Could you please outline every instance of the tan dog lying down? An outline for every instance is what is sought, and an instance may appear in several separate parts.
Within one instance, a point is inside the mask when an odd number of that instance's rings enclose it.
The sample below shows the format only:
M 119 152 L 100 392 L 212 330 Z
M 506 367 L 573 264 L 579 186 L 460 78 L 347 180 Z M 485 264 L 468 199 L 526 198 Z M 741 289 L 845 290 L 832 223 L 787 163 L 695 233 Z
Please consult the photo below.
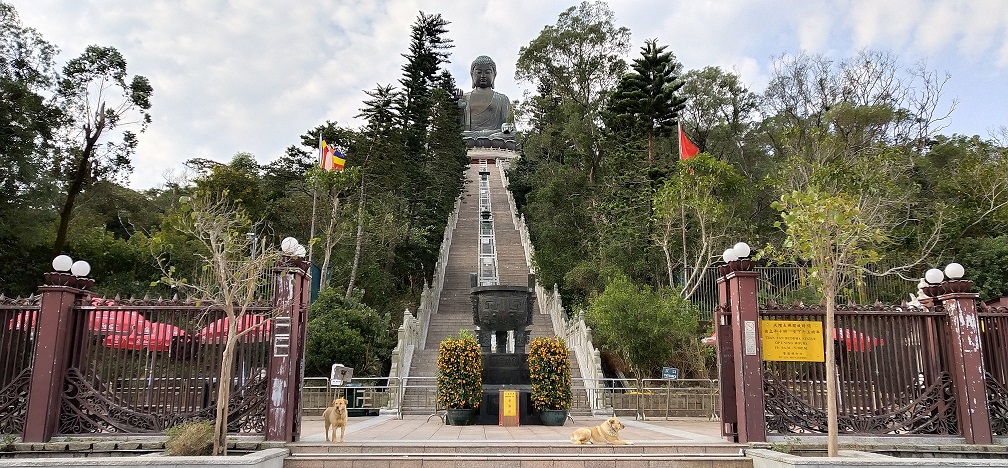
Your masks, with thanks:
M 619 436 L 618 432 L 626 427 L 615 417 L 611 417 L 600 425 L 592 427 L 584 427 L 576 429 L 572 434 L 570 438 L 571 442 L 575 444 L 594 444 L 601 443 L 619 445 L 632 445 L 632 442 L 622 440 Z
M 336 429 L 340 428 L 340 435 L 339 442 L 344 442 L 344 435 L 348 419 L 347 402 L 346 398 L 338 398 L 333 401 L 332 406 L 330 406 L 324 411 L 323 416 L 326 435 L 326 440 L 336 442 L 335 433 Z M 330 439 L 330 427 L 332 430 L 332 435 Z

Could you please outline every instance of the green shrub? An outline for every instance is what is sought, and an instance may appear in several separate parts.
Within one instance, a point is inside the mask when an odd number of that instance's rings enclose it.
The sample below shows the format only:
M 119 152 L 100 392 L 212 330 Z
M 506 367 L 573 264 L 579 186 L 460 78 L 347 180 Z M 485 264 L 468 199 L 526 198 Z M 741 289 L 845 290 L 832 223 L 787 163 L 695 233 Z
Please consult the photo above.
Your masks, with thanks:
M 167 429 L 165 433 L 168 437 L 165 444 L 165 450 L 168 455 L 179 456 L 188 456 L 211 455 L 214 436 L 214 425 L 212 421 L 204 420 L 190 420 Z

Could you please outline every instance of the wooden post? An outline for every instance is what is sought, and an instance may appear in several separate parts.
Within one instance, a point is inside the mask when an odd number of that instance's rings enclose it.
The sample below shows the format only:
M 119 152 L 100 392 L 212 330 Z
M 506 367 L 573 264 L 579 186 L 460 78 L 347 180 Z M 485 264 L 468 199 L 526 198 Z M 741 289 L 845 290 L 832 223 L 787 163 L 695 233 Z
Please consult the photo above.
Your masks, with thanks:
M 277 284 L 274 302 L 278 309 L 273 324 L 273 338 L 267 386 L 266 440 L 276 441 L 293 442 L 299 437 L 301 404 L 300 397 L 301 384 L 303 380 L 303 358 L 306 316 L 309 290 L 308 284 L 309 279 L 306 274 L 307 262 L 288 260 L 284 265 L 274 269 Z
M 737 346 L 733 339 L 732 324 L 731 299 L 728 280 L 722 275 L 717 281 L 719 296 L 719 305 L 716 311 L 715 323 L 719 381 L 721 432 L 722 436 L 731 441 L 737 442 L 738 434 L 737 426 L 738 420 L 738 412 L 735 391 L 736 387 L 735 350 Z M 722 267 L 722 273 L 727 273 L 727 267 Z
M 93 284 L 93 280 L 75 277 L 68 273 L 47 273 L 46 284 L 38 288 L 42 296 L 37 317 L 37 334 L 23 438 L 23 442 L 48 442 L 57 430 L 64 382 L 70 362 L 73 326 L 72 308 L 79 299 L 90 294 L 84 289 Z
M 730 301 L 734 366 L 736 382 L 734 395 L 736 403 L 737 427 L 737 443 L 766 442 L 764 391 L 763 386 L 762 358 L 760 353 L 759 316 L 756 281 L 758 274 L 752 270 L 752 260 L 738 260 L 728 263 L 731 270 L 724 278 L 727 282 Z
M 992 434 L 980 339 L 979 321 L 976 308 L 977 293 L 969 292 L 973 282 L 965 280 L 953 280 L 944 282 L 941 286 L 946 293 L 938 295 L 937 300 L 940 301 L 949 318 L 949 334 L 951 346 L 951 370 L 954 380 L 958 418 L 962 434 L 968 444 L 992 444 Z

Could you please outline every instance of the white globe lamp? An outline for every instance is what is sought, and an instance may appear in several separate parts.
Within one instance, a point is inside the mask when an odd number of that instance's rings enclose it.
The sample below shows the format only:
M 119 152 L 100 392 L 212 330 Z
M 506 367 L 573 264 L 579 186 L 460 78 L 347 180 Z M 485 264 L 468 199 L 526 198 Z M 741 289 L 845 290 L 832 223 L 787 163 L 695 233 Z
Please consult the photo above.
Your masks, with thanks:
M 285 237 L 281 242 L 281 249 L 285 254 L 292 255 L 296 252 L 296 249 L 299 244 L 296 238 L 292 237 Z
M 70 269 L 71 273 L 75 276 L 79 277 L 83 277 L 87 276 L 91 272 L 91 268 L 88 262 L 80 260 L 73 263 Z
M 52 265 L 55 271 L 60 272 L 65 272 L 70 271 L 72 266 L 73 262 L 72 258 L 64 254 L 65 255 L 60 255 L 54 258 L 52 262 Z
M 733 248 L 730 248 L 725 250 L 721 258 L 727 263 L 735 261 L 739 258 Z
M 738 258 L 746 258 L 750 256 L 751 252 L 751 248 L 747 243 L 743 242 L 737 242 L 732 248 Z
M 928 283 L 933 285 L 941 283 L 944 278 L 942 271 L 936 268 L 932 268 L 927 270 L 924 277 Z
M 962 265 L 958 263 L 954 262 L 946 266 L 944 270 L 944 275 L 949 278 L 953 280 L 957 280 L 962 278 L 964 274 L 964 269 Z

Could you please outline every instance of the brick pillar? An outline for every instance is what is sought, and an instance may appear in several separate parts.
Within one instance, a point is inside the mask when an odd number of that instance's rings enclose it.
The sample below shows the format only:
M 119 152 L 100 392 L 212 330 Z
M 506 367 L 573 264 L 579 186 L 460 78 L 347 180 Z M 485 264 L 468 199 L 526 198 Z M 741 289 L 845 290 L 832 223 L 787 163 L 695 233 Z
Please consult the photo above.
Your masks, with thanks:
M 936 299 L 940 301 L 949 318 L 949 328 L 951 363 L 950 371 L 953 375 L 956 392 L 957 412 L 963 437 L 968 444 L 992 444 L 992 435 L 980 341 L 979 324 L 976 307 L 977 294 L 970 291 L 973 282 L 965 280 L 949 280 L 940 285 L 943 294 L 939 294 Z
M 717 281 L 719 296 L 718 307 L 716 311 L 715 324 L 719 382 L 721 430 L 722 436 L 731 441 L 737 441 L 738 431 L 737 432 L 738 415 L 737 402 L 735 396 L 736 380 L 735 359 L 734 354 L 737 347 L 733 339 L 732 326 L 731 299 L 728 280 L 722 276 Z M 724 274 L 728 271 L 726 267 L 722 267 L 721 273 Z
M 737 429 L 737 439 L 738 443 L 766 442 L 765 414 L 762 362 L 759 337 L 759 313 L 757 299 L 757 273 L 752 271 L 753 263 L 749 260 L 739 260 L 728 263 L 730 271 L 724 278 L 728 285 L 728 293 L 730 298 L 731 330 L 735 376 L 736 380 L 734 396 L 736 401 Z
M 287 259 L 283 265 L 274 269 L 277 284 L 274 302 L 277 307 L 277 314 L 273 320 L 273 337 L 267 391 L 266 440 L 292 442 L 299 438 L 301 404 L 300 397 L 301 383 L 303 379 L 303 360 L 306 316 L 310 280 L 306 272 L 308 266 L 304 261 Z
M 73 326 L 72 307 L 81 299 L 91 294 L 84 289 L 94 284 L 92 279 L 74 277 L 68 273 L 49 273 L 45 275 L 46 284 L 38 288 L 41 295 L 40 309 L 36 318 L 38 328 L 23 437 L 24 442 L 48 442 L 57 429 L 64 380 L 70 361 Z

